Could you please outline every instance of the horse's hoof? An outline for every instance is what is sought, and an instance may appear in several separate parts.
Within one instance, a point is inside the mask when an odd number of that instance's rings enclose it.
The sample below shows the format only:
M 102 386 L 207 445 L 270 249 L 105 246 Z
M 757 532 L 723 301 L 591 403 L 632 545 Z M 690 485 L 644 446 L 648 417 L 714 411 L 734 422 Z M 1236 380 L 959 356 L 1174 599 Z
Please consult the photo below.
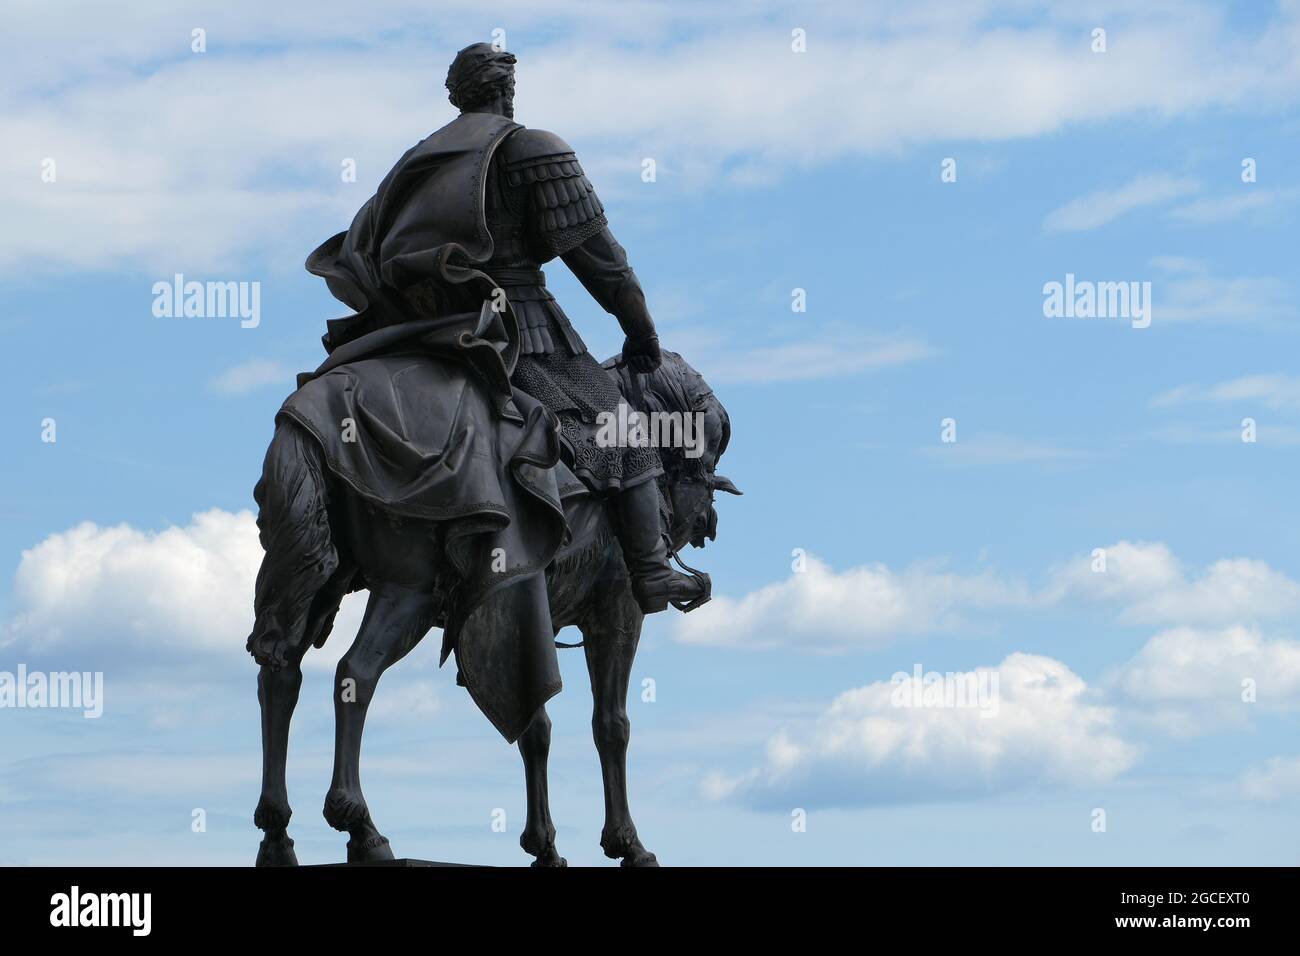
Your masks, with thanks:
M 559 855 L 552 849 L 550 853 L 537 857 L 530 865 L 534 868 L 552 868 L 567 867 L 567 860 Z
M 621 867 L 639 867 L 656 868 L 660 866 L 655 855 L 642 847 L 623 858 L 620 864 Z
M 347 863 L 367 863 L 389 861 L 394 859 L 388 839 L 379 833 L 363 841 L 349 840 L 347 844 Z
M 294 849 L 294 841 L 285 834 L 281 834 L 277 836 L 265 836 L 259 846 L 255 866 L 260 867 L 274 867 L 295 866 L 299 865 Z

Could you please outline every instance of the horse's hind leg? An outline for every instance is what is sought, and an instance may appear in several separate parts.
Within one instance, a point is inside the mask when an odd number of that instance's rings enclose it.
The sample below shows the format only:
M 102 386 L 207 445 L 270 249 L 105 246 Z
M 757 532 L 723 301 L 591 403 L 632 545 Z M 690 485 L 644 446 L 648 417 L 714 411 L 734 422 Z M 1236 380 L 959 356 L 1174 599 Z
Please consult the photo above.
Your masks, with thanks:
M 605 575 L 597 587 L 598 597 L 581 624 L 585 652 L 593 693 L 593 734 L 601 765 L 605 799 L 605 822 L 600 842 L 606 856 L 622 860 L 622 866 L 658 866 L 655 856 L 641 844 L 631 817 L 627 792 L 626 753 L 630 737 L 630 726 L 625 705 L 631 668 L 639 640 L 643 616 L 632 595 L 627 577 L 623 575 Z
M 567 861 L 559 855 L 555 845 L 556 832 L 550 815 L 547 778 L 547 769 L 551 732 L 551 723 L 544 706 L 539 708 L 526 730 L 519 736 L 518 745 L 524 763 L 527 794 L 527 820 L 519 843 L 526 852 L 536 857 L 532 867 L 567 867 Z
M 396 585 L 386 584 L 372 588 L 364 618 L 354 643 L 338 664 L 334 692 L 336 727 L 335 756 L 333 778 L 323 812 L 328 823 L 336 829 L 348 832 L 347 862 L 370 862 L 394 859 L 387 839 L 376 829 L 361 790 L 359 764 L 364 719 L 379 679 L 384 671 L 407 654 L 429 630 L 435 618 L 437 603 L 434 596 Z
M 291 718 L 297 702 L 302 679 L 300 655 L 294 654 L 278 671 L 269 665 L 261 665 L 258 680 L 258 696 L 262 719 L 263 770 L 261 795 L 254 815 L 254 824 L 265 832 L 256 859 L 256 866 L 296 866 L 298 861 L 286 829 L 292 812 L 289 805 L 285 778 L 288 740 Z

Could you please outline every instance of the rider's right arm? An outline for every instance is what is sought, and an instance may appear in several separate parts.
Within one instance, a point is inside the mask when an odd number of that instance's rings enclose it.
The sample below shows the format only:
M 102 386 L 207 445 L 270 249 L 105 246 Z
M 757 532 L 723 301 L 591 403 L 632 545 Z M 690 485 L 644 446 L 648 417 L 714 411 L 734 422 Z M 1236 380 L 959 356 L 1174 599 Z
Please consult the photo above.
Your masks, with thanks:
M 563 255 L 563 260 L 597 302 L 617 319 L 626 336 L 621 359 L 638 372 L 651 372 L 660 366 L 662 356 L 654 324 L 646 305 L 644 293 L 627 259 L 626 252 L 606 227 Z
M 603 229 L 563 255 L 562 259 L 600 306 L 617 319 L 625 334 L 631 337 L 647 337 L 655 334 L 655 326 L 647 308 L 644 293 L 637 278 L 628 261 L 626 252 L 607 227 Z

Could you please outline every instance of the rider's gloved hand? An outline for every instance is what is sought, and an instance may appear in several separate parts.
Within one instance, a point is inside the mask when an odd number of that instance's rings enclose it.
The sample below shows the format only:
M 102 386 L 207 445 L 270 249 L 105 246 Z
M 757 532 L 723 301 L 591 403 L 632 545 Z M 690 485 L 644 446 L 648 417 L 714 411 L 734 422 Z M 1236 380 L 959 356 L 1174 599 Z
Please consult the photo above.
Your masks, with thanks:
M 638 373 L 650 373 L 659 368 L 663 359 L 657 334 L 652 332 L 646 335 L 635 336 L 631 335 L 626 337 L 622 352 L 622 362 Z

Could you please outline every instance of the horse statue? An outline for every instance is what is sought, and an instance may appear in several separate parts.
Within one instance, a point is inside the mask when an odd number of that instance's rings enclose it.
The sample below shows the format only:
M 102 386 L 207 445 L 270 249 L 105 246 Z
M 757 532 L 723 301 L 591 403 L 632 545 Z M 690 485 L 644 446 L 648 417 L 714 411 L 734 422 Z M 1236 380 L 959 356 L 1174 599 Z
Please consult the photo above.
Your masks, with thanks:
M 606 811 L 600 846 L 624 866 L 658 866 L 655 855 L 641 843 L 629 809 L 626 774 L 629 721 L 624 703 L 643 620 L 613 528 L 616 511 L 563 472 L 550 443 L 556 424 L 537 406 L 500 419 L 515 428 L 496 450 L 508 523 L 468 491 L 472 507 L 446 507 L 449 488 L 477 487 L 465 463 L 493 457 L 465 443 L 484 439 L 485 429 L 465 426 L 465 408 L 485 395 L 461 360 L 437 365 L 439 402 L 418 407 L 442 425 L 419 463 L 423 487 L 405 493 L 401 512 L 381 505 L 367 492 L 374 447 L 325 434 L 331 422 L 360 420 L 377 435 L 420 427 L 402 403 L 421 391 L 419 377 L 431 360 L 414 345 L 440 344 L 472 355 L 493 320 L 486 310 L 449 331 L 447 323 L 413 323 L 373 334 L 405 337 L 364 354 L 342 348 L 317 374 L 317 381 L 339 381 L 312 410 L 303 387 L 281 409 L 257 490 L 259 533 L 266 555 L 256 583 L 256 625 L 247 645 L 258 664 L 263 753 L 263 785 L 253 820 L 264 833 L 257 855 L 257 866 L 296 865 L 285 776 L 290 721 L 300 692 L 302 656 L 328 638 L 341 598 L 351 590 L 370 590 L 360 631 L 337 665 L 334 693 L 336 728 L 333 776 L 323 809 L 328 824 L 348 834 L 347 862 L 368 863 L 394 859 L 390 844 L 374 824 L 361 788 L 359 761 L 364 720 L 381 674 L 412 650 L 434 626 L 444 627 L 443 661 L 454 651 L 461 683 L 508 740 L 516 740 L 524 763 L 528 812 L 520 843 L 538 866 L 563 866 L 548 804 L 547 765 L 551 726 L 543 701 L 559 688 L 558 671 L 542 667 L 542 690 L 532 694 L 515 686 L 525 711 L 514 721 L 482 677 L 486 671 L 524 668 L 555 653 L 554 636 L 566 625 L 579 627 L 594 697 L 593 734 L 601 765 Z M 671 555 L 688 545 L 702 547 L 717 534 L 714 492 L 741 493 L 715 469 L 731 437 L 728 415 L 701 375 L 676 353 L 665 351 L 661 367 L 643 376 L 612 359 L 602 365 L 633 410 L 696 418 L 703 439 L 693 456 L 680 447 L 659 447 L 665 473 L 656 480 Z M 533 577 L 496 568 L 514 587 L 478 580 L 485 555 L 508 550 L 518 555 L 514 571 L 545 563 Z M 530 628 L 546 635 L 547 647 L 515 646 Z M 560 537 L 540 503 L 562 508 Z M 370 387 L 371 403 L 336 404 Z M 361 370 L 382 362 L 368 378 Z

